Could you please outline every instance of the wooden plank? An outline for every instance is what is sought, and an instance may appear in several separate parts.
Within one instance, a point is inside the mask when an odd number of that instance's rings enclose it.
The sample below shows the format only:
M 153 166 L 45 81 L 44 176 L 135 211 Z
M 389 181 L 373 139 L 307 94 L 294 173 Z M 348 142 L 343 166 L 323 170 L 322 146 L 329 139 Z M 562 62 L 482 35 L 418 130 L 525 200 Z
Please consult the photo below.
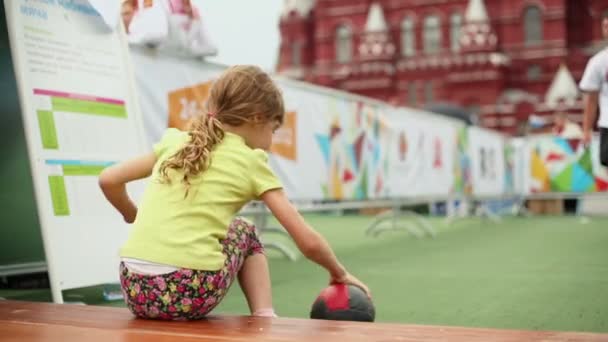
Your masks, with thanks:
M 0 337 L 3 342 L 39 341 L 50 342 L 77 342 L 88 341 L 92 342 L 123 341 L 167 342 L 171 341 L 188 342 L 199 342 L 210 341 L 208 338 L 200 336 L 175 335 L 159 334 L 153 332 L 110 330 L 95 328 L 88 328 L 68 326 L 30 323 L 0 322 Z
M 68 341 L 77 340 L 98 341 L 120 340 L 153 342 L 158 341 L 178 341 L 182 342 L 199 341 L 313 341 L 317 342 L 336 341 L 401 341 L 405 342 L 414 341 L 498 341 L 502 342 L 529 341 L 558 342 L 562 341 L 583 342 L 608 341 L 608 334 L 564 332 L 504 330 L 435 326 L 407 325 L 375 323 L 339 322 L 284 318 L 274 319 L 239 316 L 222 317 L 212 316 L 205 320 L 190 322 L 166 322 L 135 319 L 126 309 L 75 305 L 63 305 L 8 301 L 0 301 L 0 341 Z

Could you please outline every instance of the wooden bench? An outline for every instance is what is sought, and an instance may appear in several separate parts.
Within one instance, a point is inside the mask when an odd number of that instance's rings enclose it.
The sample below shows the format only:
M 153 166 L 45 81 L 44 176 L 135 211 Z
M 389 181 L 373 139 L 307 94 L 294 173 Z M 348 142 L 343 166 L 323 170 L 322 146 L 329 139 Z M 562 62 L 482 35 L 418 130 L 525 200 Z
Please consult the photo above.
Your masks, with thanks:
M 63 342 L 70 341 L 143 341 L 147 342 L 168 341 L 190 342 L 195 341 L 312 341 L 317 342 L 336 341 L 340 342 L 363 341 L 373 342 L 404 341 L 514 341 L 586 341 L 608 341 L 608 334 L 600 334 L 565 332 L 501 330 L 452 327 L 326 321 L 281 318 L 276 319 L 245 317 L 210 316 L 207 320 L 192 322 L 166 322 L 135 319 L 126 309 L 77 305 L 64 305 L 0 300 L 0 341 L 6 342 L 53 341 Z

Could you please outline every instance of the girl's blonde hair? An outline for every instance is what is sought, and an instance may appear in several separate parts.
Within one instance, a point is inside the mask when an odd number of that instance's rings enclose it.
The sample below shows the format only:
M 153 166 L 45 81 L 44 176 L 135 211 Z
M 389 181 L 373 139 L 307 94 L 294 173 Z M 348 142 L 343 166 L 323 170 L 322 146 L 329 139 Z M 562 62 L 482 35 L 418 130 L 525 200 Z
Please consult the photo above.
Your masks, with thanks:
M 162 180 L 169 182 L 168 169 L 179 170 L 183 172 L 182 181 L 189 189 L 191 179 L 207 169 L 211 161 L 211 153 L 214 148 L 224 137 L 223 125 L 238 126 L 253 121 L 255 115 L 265 122 L 274 121 L 283 122 L 284 110 L 284 104 L 281 92 L 269 76 L 258 67 L 247 65 L 229 67 L 213 84 L 206 105 L 206 112 L 200 113 L 190 124 L 189 130 L 190 139 L 187 144 L 171 157 L 161 163 L 159 170 Z

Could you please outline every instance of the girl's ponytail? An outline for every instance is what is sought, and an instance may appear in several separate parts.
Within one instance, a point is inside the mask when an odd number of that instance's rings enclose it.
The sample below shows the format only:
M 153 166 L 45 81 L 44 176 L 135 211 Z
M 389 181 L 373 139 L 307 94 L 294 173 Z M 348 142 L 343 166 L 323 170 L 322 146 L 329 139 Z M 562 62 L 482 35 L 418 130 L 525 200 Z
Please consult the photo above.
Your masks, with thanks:
M 221 123 L 217 118 L 215 113 L 207 113 L 192 121 L 189 131 L 190 141 L 174 155 L 162 163 L 159 169 L 159 172 L 163 180 L 169 182 L 170 179 L 168 173 L 169 169 L 181 170 L 183 173 L 182 181 L 187 188 L 186 193 L 187 194 L 191 178 L 203 172 L 208 168 L 211 161 L 211 153 L 213 149 L 224 137 L 224 131 Z

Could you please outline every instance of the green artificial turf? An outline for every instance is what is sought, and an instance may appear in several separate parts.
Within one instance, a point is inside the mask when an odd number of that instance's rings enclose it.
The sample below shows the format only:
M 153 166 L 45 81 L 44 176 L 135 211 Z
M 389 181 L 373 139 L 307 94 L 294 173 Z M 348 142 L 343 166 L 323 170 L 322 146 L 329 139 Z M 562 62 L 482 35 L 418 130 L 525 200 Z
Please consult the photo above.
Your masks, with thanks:
M 372 218 L 365 216 L 346 216 L 312 215 L 307 218 L 328 240 L 345 266 L 372 289 L 378 322 L 385 322 L 499 328 L 608 332 L 608 218 L 595 218 L 585 225 L 573 217 L 527 218 L 506 218 L 500 224 L 471 218 L 448 227 L 439 219 L 431 220 L 439 231 L 438 237 L 418 239 L 402 231 L 386 232 L 377 237 L 368 237 L 364 233 Z M 274 251 L 269 251 L 274 303 L 279 316 L 307 317 L 312 303 L 321 289 L 327 285 L 328 277 L 325 271 L 303 258 L 293 262 L 281 257 Z M 236 284 L 215 312 L 229 314 L 247 314 L 247 307 L 241 292 Z M 120 302 L 104 302 L 98 287 L 65 292 L 66 300 L 121 306 Z M 0 291 L 0 296 L 23 299 L 48 300 L 48 291 Z M 282 236 L 268 235 L 264 240 L 283 241 L 294 249 L 294 244 Z

